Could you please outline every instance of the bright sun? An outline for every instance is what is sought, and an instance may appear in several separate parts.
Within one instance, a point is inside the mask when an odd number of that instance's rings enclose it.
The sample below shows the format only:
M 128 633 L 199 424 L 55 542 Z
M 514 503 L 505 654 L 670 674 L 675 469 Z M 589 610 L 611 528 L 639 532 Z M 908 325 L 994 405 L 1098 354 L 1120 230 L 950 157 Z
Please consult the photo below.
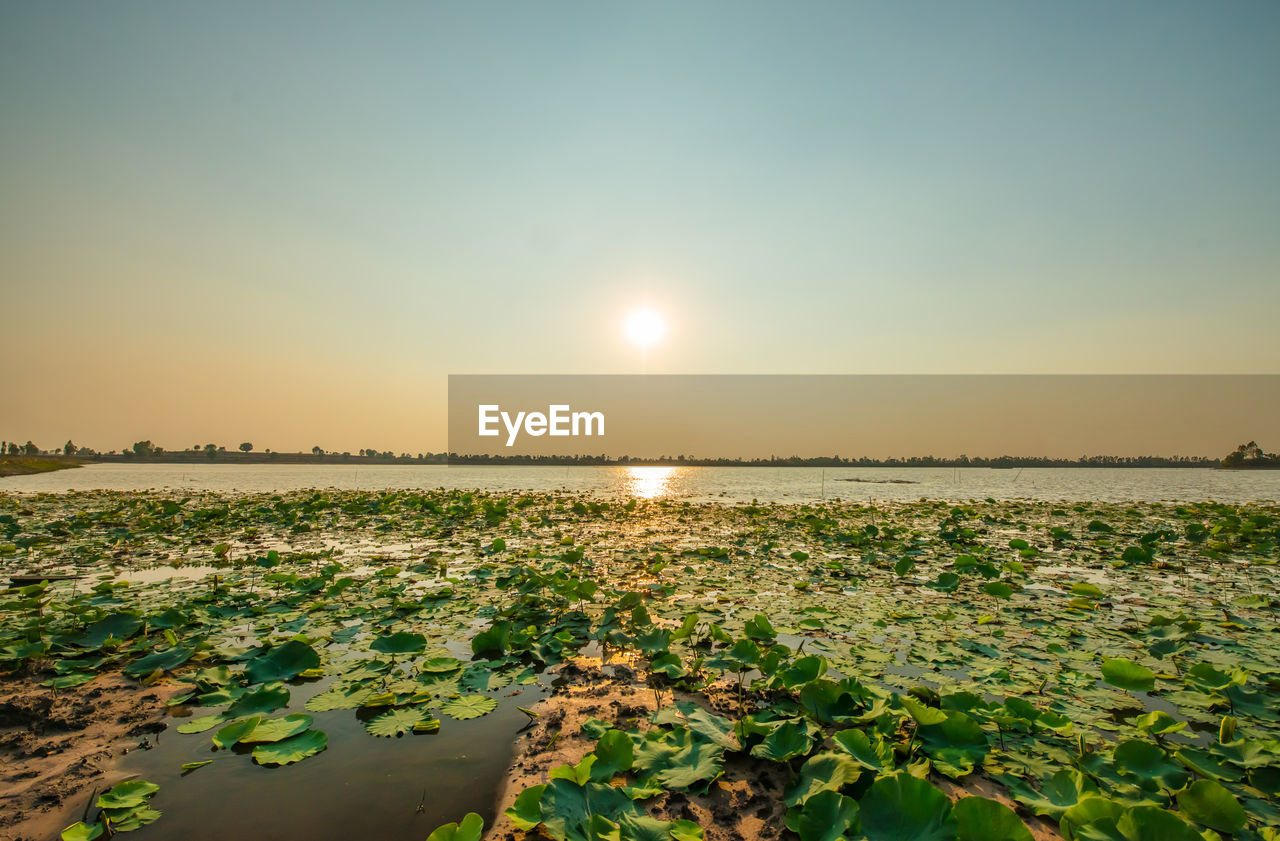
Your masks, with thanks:
M 625 328 L 628 336 L 645 350 L 661 338 L 665 330 L 665 325 L 660 315 L 654 311 L 646 308 L 642 308 L 634 311 L 629 314 L 625 322 Z

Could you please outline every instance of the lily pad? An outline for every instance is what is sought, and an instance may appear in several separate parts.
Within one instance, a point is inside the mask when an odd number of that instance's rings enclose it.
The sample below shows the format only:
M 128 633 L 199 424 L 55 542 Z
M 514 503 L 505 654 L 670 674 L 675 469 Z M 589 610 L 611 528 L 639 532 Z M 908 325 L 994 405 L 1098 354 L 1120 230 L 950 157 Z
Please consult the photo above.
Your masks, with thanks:
M 275 766 L 292 764 L 323 751 L 327 745 L 327 735 L 321 731 L 309 730 L 303 733 L 281 741 L 260 745 L 253 750 L 252 755 L 253 761 L 260 765 Z

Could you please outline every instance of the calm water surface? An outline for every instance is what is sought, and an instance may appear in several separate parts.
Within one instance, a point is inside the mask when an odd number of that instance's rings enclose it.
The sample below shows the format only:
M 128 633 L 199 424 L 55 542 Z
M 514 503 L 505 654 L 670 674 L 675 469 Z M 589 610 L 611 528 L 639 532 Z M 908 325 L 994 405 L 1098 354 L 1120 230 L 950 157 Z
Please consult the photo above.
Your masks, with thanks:
M 454 488 L 500 491 L 533 490 L 567 490 L 615 497 L 672 498 L 692 501 L 810 503 L 824 498 L 858 501 L 913 500 L 925 497 L 953 500 L 1014 499 L 1125 501 L 1200 501 L 1244 502 L 1280 500 L 1280 471 L 1224 471 L 1208 469 L 1080 468 L 1035 468 L 998 470 L 975 468 L 576 467 L 275 465 L 97 464 L 45 474 L 0 479 L 0 492 L 57 492 L 94 489 L 129 490 L 155 489 L 270 492 L 315 488 L 358 489 L 409 489 Z

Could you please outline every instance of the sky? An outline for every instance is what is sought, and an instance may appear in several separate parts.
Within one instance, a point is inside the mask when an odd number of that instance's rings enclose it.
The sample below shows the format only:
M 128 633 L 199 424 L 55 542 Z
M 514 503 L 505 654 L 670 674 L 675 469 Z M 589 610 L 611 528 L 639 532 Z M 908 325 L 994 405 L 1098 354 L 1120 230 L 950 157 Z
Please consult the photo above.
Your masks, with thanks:
M 252 441 L 260 448 L 421 451 L 445 448 L 447 375 L 537 373 L 1280 373 L 1280 5 L 1273 2 L 879 2 L 517 3 L 121 2 L 0 3 L 0 437 L 119 450 L 144 437 L 170 448 Z M 643 304 L 663 314 L 668 333 L 642 356 L 621 330 L 626 313 Z

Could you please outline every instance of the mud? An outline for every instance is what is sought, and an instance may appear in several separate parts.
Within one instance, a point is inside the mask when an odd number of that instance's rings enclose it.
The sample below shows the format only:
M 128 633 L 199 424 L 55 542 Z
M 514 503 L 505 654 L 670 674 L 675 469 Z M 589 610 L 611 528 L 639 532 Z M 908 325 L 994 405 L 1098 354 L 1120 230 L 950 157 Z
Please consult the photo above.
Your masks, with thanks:
M 114 768 L 116 760 L 130 750 L 149 749 L 165 728 L 166 701 L 184 687 L 172 683 L 144 687 L 117 674 L 101 676 L 81 686 L 57 690 L 45 688 L 25 677 L 2 677 L 0 685 L 0 841 L 42 841 L 56 837 L 62 828 L 82 818 L 99 792 L 126 777 Z

